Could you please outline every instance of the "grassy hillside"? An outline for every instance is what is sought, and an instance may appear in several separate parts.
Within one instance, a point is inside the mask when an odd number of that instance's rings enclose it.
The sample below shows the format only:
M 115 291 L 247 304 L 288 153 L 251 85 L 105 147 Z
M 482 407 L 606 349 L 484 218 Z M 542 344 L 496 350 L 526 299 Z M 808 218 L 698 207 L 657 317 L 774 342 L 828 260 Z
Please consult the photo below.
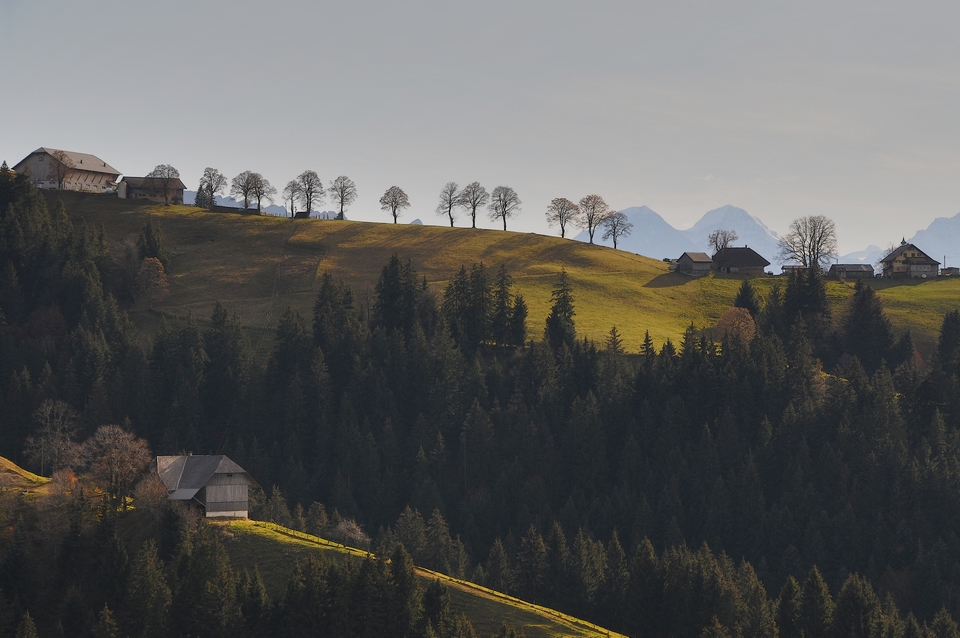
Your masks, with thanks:
M 42 477 L 25 470 L 14 463 L 3 457 L 0 457 L 0 488 L 23 490 L 31 490 L 42 486 L 49 482 L 48 478 Z
M 171 297 L 156 309 L 167 314 L 207 317 L 216 299 L 238 312 L 252 332 L 254 346 L 266 347 L 280 315 L 288 304 L 309 317 L 320 277 L 325 270 L 351 284 L 359 300 L 370 300 L 382 266 L 394 251 L 411 263 L 439 295 L 460 266 L 482 261 L 494 275 L 501 262 L 507 266 L 530 309 L 528 324 L 531 337 L 539 337 L 549 308 L 551 288 L 560 269 L 566 268 L 574 288 L 578 332 L 599 341 L 616 325 L 629 351 L 637 350 L 647 329 L 657 343 L 678 338 L 687 326 L 712 327 L 732 302 L 741 278 L 724 275 L 695 279 L 669 272 L 665 263 L 629 253 L 555 237 L 490 230 L 342 221 L 296 220 L 231 213 L 211 213 L 194 207 L 149 205 L 99 195 L 62 193 L 68 212 L 105 225 L 109 239 L 117 243 L 136 236 L 149 216 L 162 227 L 172 260 L 170 269 Z M 922 352 L 929 355 L 944 312 L 957 306 L 960 299 L 960 278 L 917 281 L 874 281 L 896 328 L 910 327 Z M 831 281 L 827 291 L 838 316 L 853 286 Z M 782 277 L 757 278 L 756 285 L 765 294 Z M 134 320 L 148 332 L 157 319 L 141 312 Z
M 418 572 L 425 582 L 439 577 L 449 588 L 451 607 L 454 612 L 464 612 L 480 636 L 494 634 L 503 621 L 524 629 L 527 638 L 621 636 L 567 615 L 425 569 L 418 568 Z M 248 521 L 232 521 L 225 524 L 233 535 L 232 541 L 227 544 L 235 568 L 252 570 L 256 565 L 271 595 L 281 593 L 296 560 L 310 553 L 322 553 L 329 560 L 342 560 L 367 556 L 365 552 L 270 524 Z

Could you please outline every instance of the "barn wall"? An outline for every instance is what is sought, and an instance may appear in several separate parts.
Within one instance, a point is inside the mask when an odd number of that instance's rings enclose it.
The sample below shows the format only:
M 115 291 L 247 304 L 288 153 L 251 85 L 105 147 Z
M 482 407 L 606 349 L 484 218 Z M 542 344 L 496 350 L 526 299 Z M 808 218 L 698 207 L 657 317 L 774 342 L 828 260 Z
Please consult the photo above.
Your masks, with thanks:
M 245 474 L 216 474 L 208 482 L 204 490 L 204 500 L 207 516 L 223 516 L 246 517 L 248 509 L 248 488 L 250 481 Z

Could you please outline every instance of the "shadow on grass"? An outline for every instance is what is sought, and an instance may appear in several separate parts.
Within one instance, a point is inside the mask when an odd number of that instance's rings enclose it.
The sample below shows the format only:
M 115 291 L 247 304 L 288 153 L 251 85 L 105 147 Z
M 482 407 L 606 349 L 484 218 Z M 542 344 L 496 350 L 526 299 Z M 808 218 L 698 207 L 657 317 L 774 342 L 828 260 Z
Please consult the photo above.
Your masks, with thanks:
M 658 276 L 646 283 L 643 287 L 654 288 L 661 288 L 681 286 L 696 280 L 696 278 L 685 275 L 675 272 L 670 272 Z

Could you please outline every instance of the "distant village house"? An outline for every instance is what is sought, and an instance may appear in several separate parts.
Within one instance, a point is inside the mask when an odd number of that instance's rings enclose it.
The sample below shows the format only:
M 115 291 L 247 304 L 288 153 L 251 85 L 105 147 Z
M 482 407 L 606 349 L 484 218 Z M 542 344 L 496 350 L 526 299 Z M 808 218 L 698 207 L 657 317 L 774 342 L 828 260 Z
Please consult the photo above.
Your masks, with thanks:
M 94 155 L 41 147 L 16 164 L 12 169 L 19 174 L 28 174 L 39 189 L 56 189 L 100 193 L 116 189 L 120 173 L 104 161 Z
M 122 199 L 145 199 L 161 203 L 170 202 L 174 204 L 182 204 L 185 186 L 179 178 L 170 179 L 145 177 L 124 177 L 120 182 L 117 189 L 118 197 Z
M 248 515 L 249 485 L 257 485 L 250 475 L 241 467 L 224 455 L 195 455 L 190 454 L 181 456 L 158 456 L 155 461 L 155 469 L 169 492 L 168 498 L 193 504 L 202 508 L 207 518 L 220 517 L 246 518 Z
M 720 273 L 741 274 L 756 276 L 762 276 L 766 267 L 771 263 L 749 247 L 727 247 L 719 250 L 712 258 L 715 270 Z
M 869 264 L 832 264 L 827 273 L 827 277 L 831 279 L 835 279 L 843 281 L 874 277 L 875 273 L 873 265 Z
M 937 276 L 940 262 L 934 260 L 914 245 L 902 240 L 901 245 L 881 260 L 882 268 L 882 277 L 887 278 L 924 278 Z
M 713 261 L 706 253 L 700 252 L 684 252 L 677 261 L 676 271 L 692 276 L 705 276 L 709 274 L 713 265 Z

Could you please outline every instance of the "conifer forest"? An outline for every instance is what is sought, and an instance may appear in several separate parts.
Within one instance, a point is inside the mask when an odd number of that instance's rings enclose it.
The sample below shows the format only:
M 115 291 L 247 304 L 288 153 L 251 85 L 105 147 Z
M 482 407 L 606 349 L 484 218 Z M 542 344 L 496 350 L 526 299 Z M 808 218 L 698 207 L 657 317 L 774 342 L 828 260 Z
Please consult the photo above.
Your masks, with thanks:
M 376 557 L 348 565 L 312 560 L 297 564 L 284 591 L 270 596 L 258 574 L 232 567 L 215 528 L 173 507 L 116 507 L 143 484 L 111 482 L 112 500 L 65 497 L 55 516 L 21 499 L 0 511 L 0 635 L 128 636 L 475 636 L 466 618 L 449 612 L 442 584 L 420 586 L 413 574 L 414 563 L 535 602 L 632 636 L 956 638 L 960 605 L 960 311 L 945 315 L 934 356 L 920 358 L 908 333 L 896 335 L 869 283 L 858 284 L 844 312 L 831 314 L 819 271 L 794 274 L 762 299 L 746 279 L 732 304 L 748 316 L 721 335 L 691 326 L 678 343 L 645 341 L 640 352 L 625 352 L 615 327 L 601 344 L 577 337 L 576 290 L 558 271 L 550 316 L 533 321 L 507 270 L 495 264 L 465 264 L 444 290 L 431 290 L 401 253 L 385 264 L 370 302 L 364 302 L 332 271 L 322 276 L 312 317 L 288 310 L 279 320 L 272 351 L 258 358 L 235 310 L 219 302 L 209 317 L 163 318 L 151 339 L 138 338 L 126 313 L 137 285 L 129 255 L 116 255 L 103 231 L 45 201 L 28 180 L 0 174 L 0 454 L 33 472 L 88 471 L 83 451 L 35 458 L 45 405 L 69 411 L 74 424 L 62 444 L 88 442 L 104 425 L 116 425 L 156 454 L 227 453 L 262 485 L 250 515 L 371 550 Z M 163 247 L 162 228 L 147 224 L 132 256 L 177 267 Z

